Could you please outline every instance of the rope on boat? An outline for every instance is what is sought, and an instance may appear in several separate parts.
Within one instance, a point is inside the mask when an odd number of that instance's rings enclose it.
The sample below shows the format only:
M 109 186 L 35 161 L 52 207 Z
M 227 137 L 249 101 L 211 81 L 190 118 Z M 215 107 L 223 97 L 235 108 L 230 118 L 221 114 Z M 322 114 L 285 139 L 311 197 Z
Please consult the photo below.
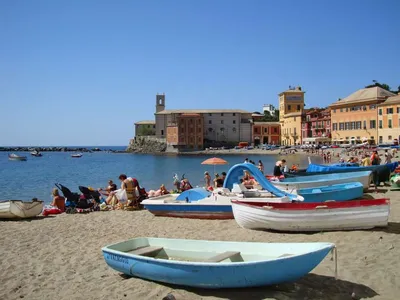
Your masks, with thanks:
M 338 279 L 338 266 L 337 253 L 337 249 L 336 245 L 332 248 L 331 253 L 332 255 L 331 260 L 334 260 L 335 262 L 335 270 L 334 272 L 335 276 L 334 274 L 335 279 Z

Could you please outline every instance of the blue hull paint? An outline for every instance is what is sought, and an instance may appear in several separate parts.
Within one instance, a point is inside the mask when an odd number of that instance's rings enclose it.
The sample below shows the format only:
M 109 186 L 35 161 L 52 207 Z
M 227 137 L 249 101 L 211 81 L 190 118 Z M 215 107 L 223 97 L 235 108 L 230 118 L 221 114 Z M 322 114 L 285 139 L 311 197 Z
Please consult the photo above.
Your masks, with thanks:
M 344 201 L 355 199 L 363 196 L 363 185 L 357 181 L 353 183 L 339 184 L 328 186 L 324 186 L 316 188 L 306 188 L 297 190 L 298 194 L 304 197 L 304 202 L 313 202 L 315 203 L 327 201 L 327 200 Z
M 183 204 L 149 204 L 151 205 L 146 204 L 143 206 L 153 214 L 157 216 L 180 217 L 192 218 L 215 219 L 233 219 L 233 213 L 231 205 L 200 205 L 181 203 Z
M 344 164 L 326 165 L 310 164 L 307 169 L 306 171 L 309 172 L 333 172 L 337 171 L 341 172 L 345 171 L 349 172 L 354 171 L 370 171 L 374 170 L 378 167 L 382 166 L 384 165 L 369 166 L 365 167 L 361 166 L 348 166 Z M 387 164 L 385 166 L 389 167 L 390 171 L 392 172 L 399 166 L 399 162 L 395 162 Z
M 332 248 L 325 248 L 314 252 L 301 255 L 268 261 L 264 261 L 243 263 L 216 263 L 212 264 L 188 263 L 184 264 L 169 260 L 155 259 L 144 257 L 133 256 L 114 252 L 104 248 L 102 250 L 106 263 L 112 268 L 127 275 L 170 284 L 212 289 L 225 288 L 233 288 L 252 287 L 270 285 L 293 281 L 302 277 L 314 269 L 325 257 Z

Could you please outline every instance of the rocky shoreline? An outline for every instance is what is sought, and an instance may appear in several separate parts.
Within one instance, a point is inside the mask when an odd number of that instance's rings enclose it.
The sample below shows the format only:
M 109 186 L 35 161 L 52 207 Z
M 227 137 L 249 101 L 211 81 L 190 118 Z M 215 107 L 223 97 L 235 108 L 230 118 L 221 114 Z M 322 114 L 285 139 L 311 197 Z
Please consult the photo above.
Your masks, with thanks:
M 73 147 L 72 147 L 0 147 L 0 152 L 28 152 L 36 150 L 40 152 L 104 152 L 121 153 L 125 153 L 126 151 L 117 150 L 109 149 L 91 148 Z

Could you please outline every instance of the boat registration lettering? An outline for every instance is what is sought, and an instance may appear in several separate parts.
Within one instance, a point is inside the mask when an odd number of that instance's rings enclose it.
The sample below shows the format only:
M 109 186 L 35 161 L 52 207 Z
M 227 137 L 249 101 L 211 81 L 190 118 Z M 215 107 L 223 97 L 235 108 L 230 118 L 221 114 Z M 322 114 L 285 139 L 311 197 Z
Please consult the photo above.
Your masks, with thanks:
M 129 263 L 128 259 L 117 255 L 112 254 L 108 254 L 107 256 L 107 260 L 108 259 L 118 262 L 125 264 L 128 264 Z

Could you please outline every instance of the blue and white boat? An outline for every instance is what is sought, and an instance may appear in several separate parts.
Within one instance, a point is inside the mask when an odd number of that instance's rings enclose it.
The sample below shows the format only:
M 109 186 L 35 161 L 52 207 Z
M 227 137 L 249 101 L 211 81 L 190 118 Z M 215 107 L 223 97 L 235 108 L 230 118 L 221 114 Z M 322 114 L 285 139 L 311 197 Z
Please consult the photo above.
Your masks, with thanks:
M 107 246 L 102 249 L 106 263 L 112 268 L 127 275 L 164 283 L 187 286 L 213 289 L 224 288 L 252 287 L 270 285 L 297 280 L 311 271 L 318 265 L 335 246 L 331 243 L 268 243 L 211 241 L 176 239 L 152 238 L 141 237 Z
M 356 182 L 360 182 L 363 186 L 364 190 L 367 190 L 372 180 L 371 171 L 359 171 L 361 172 L 337 173 L 318 175 L 305 176 L 286 178 L 280 181 L 270 181 L 273 185 L 282 190 L 288 190 L 289 192 L 293 190 L 297 190 L 305 188 L 311 188 L 337 184 L 343 183 Z
M 239 185 L 235 185 L 232 191 L 225 188 L 219 188 L 212 192 L 207 191 L 203 188 L 196 188 L 188 190 L 180 194 L 172 194 L 144 200 L 141 203 L 146 209 L 156 216 L 173 217 L 200 219 L 234 219 L 231 203 L 232 199 L 241 199 L 247 202 L 291 202 L 289 196 L 277 197 L 267 191 L 249 190 L 244 187 L 245 191 L 241 190 Z M 295 200 L 302 201 L 303 197 L 295 194 Z
M 310 188 L 306 188 L 297 190 L 297 193 L 303 197 L 305 202 L 314 202 L 337 201 L 343 201 L 352 200 L 363 196 L 363 185 L 359 182 L 349 182 L 351 183 L 336 184 L 329 186 L 323 186 Z
M 382 166 L 383 165 L 365 166 L 367 167 L 360 166 L 356 166 L 345 164 L 322 165 L 315 164 L 309 164 L 309 165 L 306 170 L 307 174 L 309 172 L 344 172 L 365 171 L 371 171 Z M 385 164 L 390 170 L 392 172 L 399 166 L 399 162 L 391 162 L 393 163 Z

